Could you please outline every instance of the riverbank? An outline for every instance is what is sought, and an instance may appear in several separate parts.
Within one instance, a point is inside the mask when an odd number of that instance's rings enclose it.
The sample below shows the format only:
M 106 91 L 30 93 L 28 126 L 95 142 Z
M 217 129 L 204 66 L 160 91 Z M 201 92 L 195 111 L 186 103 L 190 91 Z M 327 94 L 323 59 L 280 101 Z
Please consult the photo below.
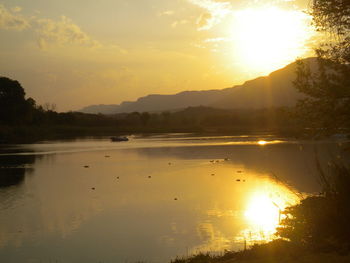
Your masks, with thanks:
M 349 185 L 350 187 L 350 169 L 347 162 L 338 159 L 328 163 L 328 169 L 324 170 L 318 160 L 316 162 L 319 178 L 322 188 L 322 193 L 318 195 L 311 195 L 301 200 L 298 204 L 285 208 L 282 212 L 283 217 L 276 231 L 275 235 L 281 238 L 265 244 L 259 245 L 255 245 L 250 249 L 238 252 L 228 252 L 221 256 L 199 255 L 188 258 L 174 260 L 173 263 L 260 263 L 282 262 L 285 263 L 294 262 L 315 263 L 346 262 L 350 262 L 350 230 L 349 226 L 350 212 L 349 202 L 350 198 Z
M 186 127 L 174 126 L 165 127 L 161 126 L 139 126 L 135 127 L 127 126 L 123 127 L 113 126 L 94 126 L 64 125 L 29 125 L 27 126 L 0 126 L 0 144 L 29 143 L 34 143 L 40 141 L 46 140 L 69 139 L 80 138 L 88 136 L 114 136 L 132 134 L 155 134 L 178 133 L 189 133 L 208 136 L 214 136 L 225 135 L 229 136 L 250 135 L 270 135 L 272 134 L 279 137 L 292 138 L 301 138 L 306 137 L 287 129 L 248 129 L 241 127 L 213 128 L 200 127 L 195 125 Z
M 301 246 L 294 245 L 290 242 L 279 239 L 262 245 L 255 245 L 251 248 L 244 251 L 232 252 L 227 252 L 220 256 L 213 256 L 209 254 L 200 254 L 185 258 L 178 258 L 172 261 L 172 263 L 297 263 L 331 263 L 335 262 L 340 263 L 346 263 L 350 262 L 350 254 L 340 251 L 335 252 L 326 250 L 322 252 L 309 251 Z

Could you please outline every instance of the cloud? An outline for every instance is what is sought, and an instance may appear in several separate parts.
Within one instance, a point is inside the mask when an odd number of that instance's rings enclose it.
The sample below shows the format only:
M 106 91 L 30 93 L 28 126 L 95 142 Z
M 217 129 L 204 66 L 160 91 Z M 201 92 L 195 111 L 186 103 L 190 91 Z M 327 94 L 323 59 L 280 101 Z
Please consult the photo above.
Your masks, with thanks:
M 199 30 L 205 30 L 210 29 L 213 25 L 213 17 L 211 13 L 202 13 L 198 18 L 196 22 L 196 23 L 199 27 Z
M 226 16 L 232 12 L 232 8 L 231 3 L 227 2 L 228 1 L 208 0 L 186 0 L 193 4 L 201 8 L 206 10 L 206 12 L 200 15 L 200 16 L 197 20 L 198 30 L 208 30 L 212 28 L 214 26 L 220 23 Z
M 18 12 L 22 11 L 22 8 L 18 6 L 16 6 L 11 9 L 13 12 Z
M 17 13 L 21 11 L 20 10 L 19 7 L 16 7 L 11 10 L 9 10 L 1 4 L 0 5 L 0 29 L 10 30 L 21 31 L 30 27 L 30 25 L 29 20 L 21 15 Z
M 227 41 L 227 38 L 222 37 L 218 37 L 216 38 L 210 38 L 205 40 L 204 42 L 207 43 L 215 43 Z
M 65 45 L 69 44 L 90 47 L 98 47 L 100 44 L 95 40 L 94 40 L 77 25 L 70 19 L 64 16 L 63 16 L 57 21 L 50 19 L 38 19 L 35 21 L 36 27 L 36 31 L 38 35 L 38 43 L 40 48 L 46 48 L 50 44 L 54 44 Z
M 22 31 L 30 28 L 36 35 L 39 48 L 44 49 L 51 45 L 73 45 L 89 47 L 101 47 L 100 43 L 91 37 L 69 18 L 65 16 L 61 16 L 60 19 L 56 20 L 45 18 L 41 18 L 36 16 L 26 17 L 21 14 L 22 8 L 18 6 L 12 7 L 11 9 L 7 9 L 4 5 L 0 4 L 0 29 L 19 31 Z
M 175 28 L 179 25 L 184 25 L 189 23 L 189 21 L 184 19 L 182 20 L 178 20 L 173 22 L 171 25 L 172 28 Z
M 170 16 L 174 15 L 175 12 L 172 10 L 167 10 L 165 11 L 164 11 L 160 13 L 159 12 L 159 16 Z
M 22 8 L 18 6 L 12 7 L 11 9 L 7 9 L 4 5 L 0 4 L 0 29 L 19 31 L 22 31 L 30 28 L 32 32 L 36 34 L 37 38 L 37 42 L 40 49 L 46 49 L 51 45 L 59 45 L 63 46 L 72 45 L 94 48 L 103 46 L 99 42 L 93 39 L 69 18 L 65 16 L 61 16 L 60 19 L 56 20 L 45 18 L 41 18 L 36 16 L 26 17 L 21 14 Z

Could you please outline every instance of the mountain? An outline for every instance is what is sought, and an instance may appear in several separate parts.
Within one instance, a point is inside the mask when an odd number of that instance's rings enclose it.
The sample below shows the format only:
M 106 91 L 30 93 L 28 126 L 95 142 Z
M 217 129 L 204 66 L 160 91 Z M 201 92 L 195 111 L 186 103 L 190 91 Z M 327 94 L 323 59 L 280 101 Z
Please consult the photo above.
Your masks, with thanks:
M 293 85 L 296 75 L 296 63 L 294 62 L 281 69 L 277 70 L 266 76 L 247 81 L 243 84 L 229 88 L 218 90 L 188 91 L 181 92 L 173 95 L 160 95 L 154 94 L 142 97 L 133 102 L 124 102 L 118 105 L 94 105 L 83 108 L 79 112 L 92 113 L 98 113 L 109 114 L 127 112 L 151 112 L 176 110 L 188 107 L 205 106 L 224 109 L 254 109 L 287 106 L 293 106 L 297 100 L 305 96 L 298 92 Z M 316 58 L 308 58 L 303 61 L 307 63 L 314 69 L 316 65 Z

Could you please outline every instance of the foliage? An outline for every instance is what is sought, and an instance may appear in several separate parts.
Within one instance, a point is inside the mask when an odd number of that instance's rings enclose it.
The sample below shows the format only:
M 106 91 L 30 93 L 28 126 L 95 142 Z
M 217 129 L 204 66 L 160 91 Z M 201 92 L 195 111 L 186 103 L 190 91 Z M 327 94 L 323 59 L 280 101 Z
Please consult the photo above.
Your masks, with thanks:
M 331 251 L 350 252 L 350 229 L 349 225 L 350 219 L 350 169 L 343 164 L 333 162 L 330 167 L 330 172 L 327 174 L 321 170 L 319 172 L 323 189 L 322 195 L 312 196 L 302 200 L 300 204 L 287 208 L 284 212 L 286 218 L 282 220 L 281 226 L 278 230 L 278 235 L 293 242 L 314 250 L 326 252 Z
M 262 132 L 289 135 L 295 135 L 295 124 L 290 109 L 284 108 L 228 110 L 205 107 L 190 107 L 182 110 L 167 112 L 143 113 L 135 112 L 110 115 L 94 114 L 88 114 L 77 112 L 64 112 L 60 113 L 55 111 L 55 105 L 46 104 L 42 106 L 36 104 L 35 100 L 31 98 L 26 99 L 24 90 L 19 82 L 2 77 L 0 81 L 0 143 L 7 143 L 14 142 L 25 143 L 39 140 L 91 135 L 115 135 L 119 133 L 148 133 L 171 132 L 189 132 L 218 134 L 227 133 L 242 134 Z
M 319 132 L 324 131 L 331 133 L 339 132 L 339 129 L 346 128 L 350 128 L 350 42 L 350 2 L 343 0 L 314 0 L 311 14 L 313 17 L 313 23 L 317 30 L 324 34 L 324 41 L 316 50 L 318 61 L 318 66 L 317 70 L 311 70 L 310 66 L 300 61 L 298 63 L 297 78 L 294 85 L 302 92 L 309 96 L 308 98 L 301 100 L 297 107 L 301 118 L 308 127 L 313 128 Z
M 342 263 L 349 262 L 350 256 L 348 255 L 340 255 L 337 253 L 331 253 L 313 252 L 308 250 L 304 247 L 299 246 L 293 243 L 279 239 L 265 244 L 255 245 L 251 248 L 246 250 L 237 252 L 227 251 L 222 255 L 211 255 L 207 253 L 202 253 L 188 257 L 181 258 L 177 258 L 171 262 L 174 263 L 245 263 L 275 263 L 279 262 L 288 263 L 296 263 L 294 262 L 303 263 L 326 263 L 333 262 Z
M 25 100 L 25 94 L 24 90 L 18 81 L 13 80 L 4 77 L 0 77 L 0 123 L 7 124 L 16 124 L 21 123 L 25 121 L 31 117 L 31 112 L 32 108 L 35 104 L 34 100 L 30 98 L 31 99 Z
M 235 252 L 226 251 L 223 255 L 200 254 L 185 258 L 178 258 L 171 262 L 176 263 L 221 263 L 237 262 L 246 263 L 291 262 L 306 262 L 310 263 L 317 262 L 349 262 L 350 258 L 350 229 L 349 225 L 350 219 L 350 168 L 337 161 L 333 161 L 330 165 L 327 173 L 322 170 L 318 161 L 317 164 L 319 171 L 319 176 L 323 189 L 322 193 L 302 200 L 300 204 L 286 208 L 284 212 L 285 217 L 282 221 L 277 233 L 281 238 L 265 244 L 255 245 L 247 250 Z
M 190 107 L 179 111 L 151 113 L 145 112 L 141 113 L 137 112 L 117 114 L 113 115 L 91 114 L 76 112 L 66 112 L 60 113 L 55 111 L 55 106 L 46 104 L 42 106 L 36 104 L 35 100 L 31 98 L 25 99 L 25 92 L 21 85 L 16 81 L 5 78 L 0 78 L 0 143 L 7 143 L 14 142 L 25 143 L 39 140 L 91 135 L 115 135 L 119 133 L 143 133 L 176 132 L 235 133 L 264 132 L 280 132 L 293 130 L 294 124 L 290 117 L 291 113 L 288 108 L 277 108 L 254 110 L 225 110 L 206 107 Z

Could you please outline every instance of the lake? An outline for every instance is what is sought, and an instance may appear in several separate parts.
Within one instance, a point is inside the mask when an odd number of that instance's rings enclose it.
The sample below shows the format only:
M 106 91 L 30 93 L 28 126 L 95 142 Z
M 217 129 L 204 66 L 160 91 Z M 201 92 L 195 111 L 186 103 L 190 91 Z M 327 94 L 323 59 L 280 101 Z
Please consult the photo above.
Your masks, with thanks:
M 77 140 L 53 141 L 24 145 L 4 145 L 0 147 L 0 262 L 12 263 L 25 262 L 145 262 L 169 262 L 177 256 L 184 256 L 205 251 L 218 254 L 231 249 L 240 250 L 246 246 L 271 240 L 281 217 L 281 212 L 286 206 L 296 204 L 303 196 L 320 191 L 315 163 L 316 156 L 325 164 L 332 158 L 343 158 L 342 141 L 296 141 L 270 136 L 193 136 L 189 134 L 169 134 L 148 136 L 130 136 L 129 142 L 111 142 L 109 138 L 92 138 Z

